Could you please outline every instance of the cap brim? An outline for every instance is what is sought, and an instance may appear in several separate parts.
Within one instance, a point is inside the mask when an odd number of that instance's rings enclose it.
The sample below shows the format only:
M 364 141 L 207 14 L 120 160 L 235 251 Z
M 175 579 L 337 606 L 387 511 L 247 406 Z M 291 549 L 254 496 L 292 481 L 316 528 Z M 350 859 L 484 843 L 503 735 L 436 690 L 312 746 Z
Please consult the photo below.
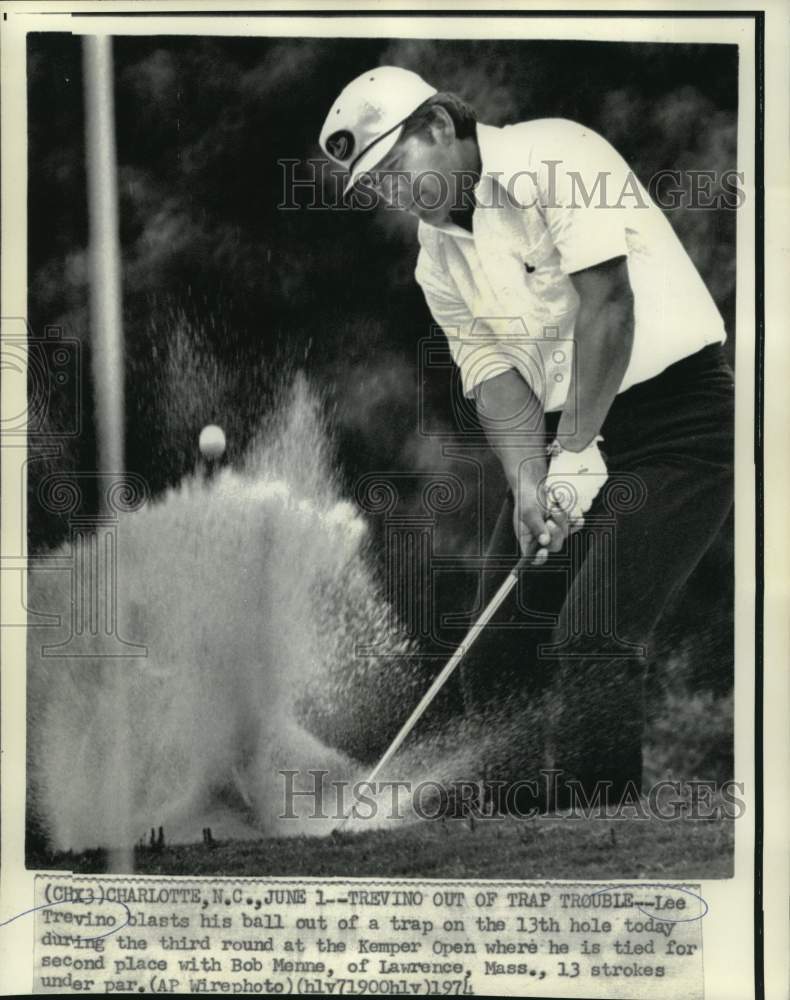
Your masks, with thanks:
M 371 171 L 391 150 L 399 140 L 403 130 L 402 125 L 393 132 L 386 135 L 374 144 L 360 159 L 355 165 L 353 172 L 350 176 L 344 188 L 344 197 L 349 194 L 352 189 L 363 175 Z

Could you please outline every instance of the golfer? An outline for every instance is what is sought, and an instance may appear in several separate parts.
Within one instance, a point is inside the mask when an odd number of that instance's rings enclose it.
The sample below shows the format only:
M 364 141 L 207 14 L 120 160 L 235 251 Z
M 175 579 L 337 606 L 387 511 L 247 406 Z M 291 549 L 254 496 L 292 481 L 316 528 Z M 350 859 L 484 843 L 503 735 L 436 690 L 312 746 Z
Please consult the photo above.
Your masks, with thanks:
M 349 82 L 329 111 L 319 139 L 326 156 L 348 171 L 346 189 L 410 212 L 419 219 L 416 277 L 436 324 L 443 329 L 466 396 L 474 400 L 481 425 L 501 462 L 508 488 L 488 550 L 477 604 L 482 607 L 520 552 L 530 560 L 518 595 L 499 624 L 519 625 L 482 637 L 462 674 L 467 710 L 493 713 L 516 704 L 526 714 L 550 688 L 552 712 L 541 714 L 539 765 L 551 767 L 559 776 L 546 807 L 567 805 L 570 794 L 601 795 L 608 803 L 641 786 L 645 664 L 653 631 L 663 611 L 721 530 L 732 504 L 733 378 L 721 349 L 726 337 L 722 316 L 668 221 L 613 146 L 589 128 L 565 119 L 538 119 L 498 128 L 478 122 L 472 108 L 453 94 L 441 93 L 408 69 L 384 66 Z M 497 776 L 512 782 L 527 777 L 536 731 L 525 723 L 513 731 L 513 753 Z

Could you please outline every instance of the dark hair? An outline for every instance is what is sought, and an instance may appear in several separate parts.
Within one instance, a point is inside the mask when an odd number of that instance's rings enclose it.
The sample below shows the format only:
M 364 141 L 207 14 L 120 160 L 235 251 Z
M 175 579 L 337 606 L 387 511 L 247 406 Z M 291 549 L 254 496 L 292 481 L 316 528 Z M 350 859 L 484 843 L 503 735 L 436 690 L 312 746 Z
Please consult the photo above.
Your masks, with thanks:
M 477 121 L 476 113 L 471 106 L 455 94 L 450 92 L 440 92 L 430 97 L 417 108 L 404 122 L 401 138 L 405 138 L 421 131 L 433 120 L 435 107 L 441 107 L 448 113 L 454 124 L 456 135 L 459 139 L 464 139 L 474 135 Z

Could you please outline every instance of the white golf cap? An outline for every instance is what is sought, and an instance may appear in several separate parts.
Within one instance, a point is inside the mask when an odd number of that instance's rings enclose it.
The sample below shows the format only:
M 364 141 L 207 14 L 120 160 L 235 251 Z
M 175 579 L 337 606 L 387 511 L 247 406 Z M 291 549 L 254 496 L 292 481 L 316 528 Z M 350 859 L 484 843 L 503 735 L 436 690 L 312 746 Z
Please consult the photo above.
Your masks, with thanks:
M 320 134 L 319 142 L 322 149 L 330 159 L 347 169 L 349 174 L 344 191 L 348 192 L 360 176 L 374 167 L 393 147 L 401 136 L 403 122 L 426 100 L 438 92 L 417 74 L 401 67 L 380 66 L 361 75 L 349 83 L 339 95 L 328 114 Z

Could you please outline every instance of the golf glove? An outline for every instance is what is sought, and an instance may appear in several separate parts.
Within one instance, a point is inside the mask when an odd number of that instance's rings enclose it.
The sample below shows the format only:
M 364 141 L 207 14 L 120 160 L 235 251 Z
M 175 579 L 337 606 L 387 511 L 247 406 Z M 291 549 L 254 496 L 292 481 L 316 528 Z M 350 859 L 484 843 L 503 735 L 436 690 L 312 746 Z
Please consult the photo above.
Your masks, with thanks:
M 577 453 L 565 450 L 559 441 L 555 440 L 548 450 L 550 461 L 545 483 L 545 494 L 549 509 L 558 507 L 567 514 L 571 525 L 578 525 L 589 510 L 595 498 L 607 481 L 607 470 L 604 458 L 599 448 L 602 437 L 598 436 L 582 451 Z

